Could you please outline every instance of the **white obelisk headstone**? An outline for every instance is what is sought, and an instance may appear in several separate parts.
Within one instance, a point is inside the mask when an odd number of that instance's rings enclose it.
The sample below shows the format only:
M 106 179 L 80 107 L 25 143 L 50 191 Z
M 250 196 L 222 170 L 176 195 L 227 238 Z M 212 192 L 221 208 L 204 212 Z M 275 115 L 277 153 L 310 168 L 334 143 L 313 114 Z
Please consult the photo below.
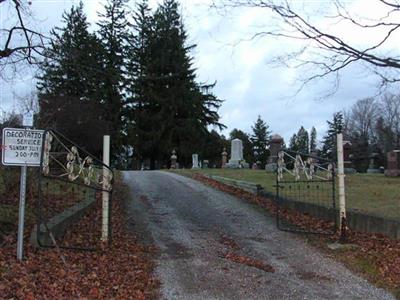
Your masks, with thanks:
M 239 162 L 243 160 L 243 144 L 242 140 L 238 139 L 235 139 L 231 141 L 231 157 L 229 161 L 229 163 L 235 164 L 239 164 Z
M 200 168 L 199 165 L 198 154 L 192 154 L 192 169 L 196 169 Z

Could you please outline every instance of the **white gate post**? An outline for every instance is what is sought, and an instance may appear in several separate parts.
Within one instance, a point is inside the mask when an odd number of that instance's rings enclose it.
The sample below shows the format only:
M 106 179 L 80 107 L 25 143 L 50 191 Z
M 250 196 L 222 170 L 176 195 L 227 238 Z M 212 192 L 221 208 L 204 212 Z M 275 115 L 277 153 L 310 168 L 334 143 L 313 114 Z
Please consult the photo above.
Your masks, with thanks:
M 341 231 L 341 238 L 344 239 L 347 226 L 346 217 L 346 213 L 345 190 L 345 179 L 344 168 L 343 145 L 343 134 L 338 132 L 337 137 L 337 157 L 338 167 L 337 165 L 338 170 L 337 174 L 338 178 L 339 196 L 339 227 Z
M 109 225 L 109 193 L 106 189 L 106 182 L 105 178 L 109 175 L 108 172 L 109 172 L 107 168 L 103 167 L 103 181 L 102 204 L 102 241 L 104 242 L 108 241 L 108 237 L 109 233 L 108 231 Z M 106 134 L 103 138 L 103 161 L 104 165 L 109 166 L 110 162 L 110 136 Z

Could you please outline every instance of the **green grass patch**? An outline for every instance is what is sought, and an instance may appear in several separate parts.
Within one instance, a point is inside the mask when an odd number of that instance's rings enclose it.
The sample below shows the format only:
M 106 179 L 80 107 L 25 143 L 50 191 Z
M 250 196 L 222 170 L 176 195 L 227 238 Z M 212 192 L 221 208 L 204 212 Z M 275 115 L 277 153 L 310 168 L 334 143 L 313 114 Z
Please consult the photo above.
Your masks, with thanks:
M 400 177 L 395 178 L 387 177 L 382 174 L 348 174 L 346 177 L 346 203 L 349 210 L 357 211 L 373 215 L 400 220 Z M 273 173 L 268 173 L 263 170 L 239 169 L 204 169 L 196 170 L 184 169 L 182 170 L 175 170 L 176 173 L 184 175 L 191 175 L 197 173 L 220 176 L 240 180 L 246 181 L 261 185 L 267 192 L 275 193 L 276 175 Z
M 356 269 L 364 274 L 366 274 L 371 277 L 376 278 L 380 276 L 379 270 L 372 260 L 362 256 L 358 256 L 353 258 L 353 264 Z

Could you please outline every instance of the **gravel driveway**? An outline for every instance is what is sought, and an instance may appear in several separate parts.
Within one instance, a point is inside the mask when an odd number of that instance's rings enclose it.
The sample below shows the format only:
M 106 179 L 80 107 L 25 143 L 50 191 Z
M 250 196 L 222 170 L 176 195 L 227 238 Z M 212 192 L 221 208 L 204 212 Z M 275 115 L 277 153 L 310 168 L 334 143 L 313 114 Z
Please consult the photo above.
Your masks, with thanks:
M 134 231 L 140 235 L 144 242 L 153 243 L 161 250 L 157 260 L 156 274 L 161 282 L 161 299 L 395 299 L 390 294 L 369 284 L 363 279 L 353 274 L 342 265 L 326 257 L 308 245 L 296 235 L 277 230 L 274 218 L 258 208 L 227 194 L 213 189 L 191 179 L 167 172 L 153 171 L 140 171 L 136 172 L 124 172 L 124 179 L 131 189 L 131 199 L 128 199 L 129 221 Z M 232 253 L 250 261 L 256 261 L 273 268 L 264 270 L 227 257 L 226 253 Z

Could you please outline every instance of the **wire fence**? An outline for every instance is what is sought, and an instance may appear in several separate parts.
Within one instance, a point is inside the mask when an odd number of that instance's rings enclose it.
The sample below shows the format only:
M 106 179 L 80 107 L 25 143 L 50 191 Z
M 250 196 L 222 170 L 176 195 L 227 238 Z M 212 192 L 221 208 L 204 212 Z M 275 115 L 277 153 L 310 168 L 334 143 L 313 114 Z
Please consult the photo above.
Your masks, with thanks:
M 106 212 L 106 219 L 110 220 L 110 210 L 103 211 L 103 195 L 111 201 L 113 177 L 113 171 L 96 158 L 59 133 L 53 130 L 45 131 L 38 185 L 38 196 L 37 209 L 38 217 L 35 232 L 38 245 L 46 247 L 57 246 L 66 248 L 89 249 L 99 249 L 104 228 L 103 215 Z M 111 225 L 109 221 L 106 230 L 111 233 Z
M 100 246 L 104 229 L 103 212 L 103 196 L 107 193 L 106 199 L 112 200 L 113 172 L 99 160 L 57 132 L 50 130 L 45 132 L 46 137 L 43 144 L 41 166 L 28 168 L 26 199 L 24 240 L 43 247 L 58 247 L 95 250 Z M 21 168 L 0 165 L 0 247 L 14 247 L 17 239 L 18 224 L 20 181 Z M 107 223 L 107 233 L 111 236 L 111 223 Z M 107 219 L 110 220 L 111 211 L 107 210 Z M 111 203 L 107 206 L 111 209 Z
M 276 184 L 277 224 L 280 229 L 284 230 L 308 233 L 313 233 L 334 234 L 336 230 L 337 213 L 336 215 L 335 176 L 333 163 L 317 157 L 288 151 L 281 151 L 278 155 L 276 179 Z M 323 210 L 323 217 L 331 226 L 315 226 L 319 223 L 312 222 L 302 223 L 302 227 L 293 222 L 294 218 L 288 218 L 288 213 L 290 216 L 290 209 L 303 214 L 305 218 L 306 216 L 318 217 L 322 215 L 321 211 Z

